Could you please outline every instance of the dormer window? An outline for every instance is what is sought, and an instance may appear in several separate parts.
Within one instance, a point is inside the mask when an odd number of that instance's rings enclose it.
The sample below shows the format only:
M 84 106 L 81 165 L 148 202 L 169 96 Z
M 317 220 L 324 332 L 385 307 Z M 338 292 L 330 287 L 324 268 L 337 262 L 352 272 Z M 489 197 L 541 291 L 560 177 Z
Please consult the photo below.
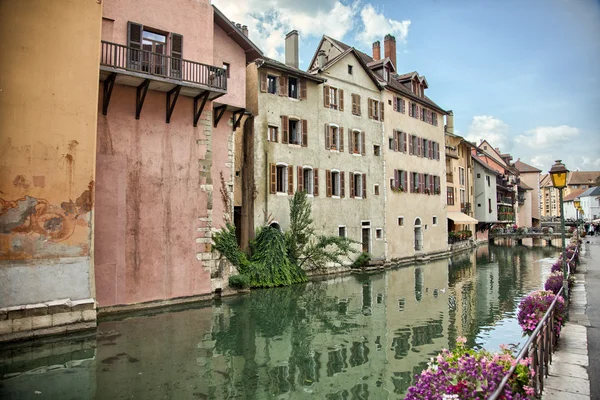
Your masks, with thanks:
M 389 69 L 387 66 L 383 68 L 383 77 L 384 81 L 389 82 Z

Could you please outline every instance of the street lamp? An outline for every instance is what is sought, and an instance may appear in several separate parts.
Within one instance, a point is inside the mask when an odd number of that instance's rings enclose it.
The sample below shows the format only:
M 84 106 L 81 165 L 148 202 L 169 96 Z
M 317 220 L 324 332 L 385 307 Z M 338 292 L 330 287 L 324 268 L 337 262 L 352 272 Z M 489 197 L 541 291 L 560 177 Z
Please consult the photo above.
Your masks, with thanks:
M 549 172 L 553 185 L 559 192 L 560 217 L 561 223 L 561 233 L 562 255 L 563 286 L 565 305 L 568 311 L 568 275 L 566 257 L 565 232 L 564 210 L 563 201 L 563 190 L 566 186 L 567 177 L 568 171 L 564 164 L 560 160 L 556 160 L 555 164 L 551 168 Z
M 576 209 L 576 225 L 577 235 L 577 239 L 579 239 L 579 217 L 580 203 L 581 205 L 580 198 L 578 197 L 574 199 L 574 206 Z

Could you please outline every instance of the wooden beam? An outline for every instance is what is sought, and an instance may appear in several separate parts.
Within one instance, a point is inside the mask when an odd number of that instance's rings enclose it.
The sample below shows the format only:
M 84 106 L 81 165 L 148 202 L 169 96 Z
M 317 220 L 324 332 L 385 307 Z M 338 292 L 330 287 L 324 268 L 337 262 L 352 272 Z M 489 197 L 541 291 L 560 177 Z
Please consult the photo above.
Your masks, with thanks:
M 109 74 L 109 75 L 104 82 L 103 87 L 103 109 L 102 111 L 103 115 L 107 115 L 108 105 L 109 105 L 112 94 L 112 90 L 113 90 L 116 77 L 116 72 L 115 74 L 114 72 Z
M 216 128 L 225 111 L 227 107 L 227 105 L 224 105 L 214 108 L 213 117 L 214 115 L 214 122 L 213 126 Z
M 207 90 L 202 93 L 198 95 L 194 98 L 194 106 L 193 127 L 197 127 L 198 120 L 200 119 L 202 113 L 206 103 L 208 99 L 208 96 L 210 92 Z M 198 103 L 201 98 L 202 98 L 202 102 L 199 108 L 198 107 Z
M 176 103 L 182 86 L 180 85 L 179 85 L 174 87 L 174 88 L 167 92 L 166 97 L 166 123 L 170 123 L 170 120 Z
M 150 83 L 150 79 L 146 79 L 137 87 L 136 94 L 136 120 L 139 120 L 140 116 L 148 89 Z
M 241 119 L 246 111 L 245 109 L 241 109 L 236 111 L 233 113 L 233 128 L 234 130 L 238 128 L 240 125 Z

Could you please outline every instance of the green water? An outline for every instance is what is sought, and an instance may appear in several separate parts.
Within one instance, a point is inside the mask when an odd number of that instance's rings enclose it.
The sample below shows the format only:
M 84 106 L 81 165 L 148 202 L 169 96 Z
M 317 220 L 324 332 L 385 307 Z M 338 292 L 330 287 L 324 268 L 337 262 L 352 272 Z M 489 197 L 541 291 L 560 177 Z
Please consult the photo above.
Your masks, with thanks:
M 83 338 L 64 338 L 56 342 L 0 349 L 0 399 L 230 399 L 402 399 L 414 376 L 425 367 L 428 360 L 443 348 L 451 347 L 458 336 L 466 336 L 468 346 L 497 350 L 500 343 L 522 343 L 521 331 L 515 319 L 518 300 L 529 291 L 540 288 L 557 250 L 550 248 L 537 248 L 482 246 L 475 251 L 455 257 L 368 275 L 349 275 L 292 287 L 253 291 L 249 294 L 220 301 L 209 307 L 184 309 L 100 322 L 96 335 Z

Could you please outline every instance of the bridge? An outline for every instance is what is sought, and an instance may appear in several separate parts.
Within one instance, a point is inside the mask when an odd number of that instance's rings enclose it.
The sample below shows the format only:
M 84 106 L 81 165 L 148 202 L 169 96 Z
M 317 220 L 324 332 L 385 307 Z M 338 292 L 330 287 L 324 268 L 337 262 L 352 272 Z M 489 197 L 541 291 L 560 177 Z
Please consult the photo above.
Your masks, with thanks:
M 528 238 L 544 240 L 550 247 L 552 240 L 561 240 L 561 232 L 546 233 L 538 232 L 515 232 L 507 232 L 497 233 L 489 232 L 488 238 L 490 243 L 494 243 L 495 239 L 511 239 L 521 243 L 522 239 Z M 572 233 L 567 232 L 565 233 L 566 239 L 572 237 Z

